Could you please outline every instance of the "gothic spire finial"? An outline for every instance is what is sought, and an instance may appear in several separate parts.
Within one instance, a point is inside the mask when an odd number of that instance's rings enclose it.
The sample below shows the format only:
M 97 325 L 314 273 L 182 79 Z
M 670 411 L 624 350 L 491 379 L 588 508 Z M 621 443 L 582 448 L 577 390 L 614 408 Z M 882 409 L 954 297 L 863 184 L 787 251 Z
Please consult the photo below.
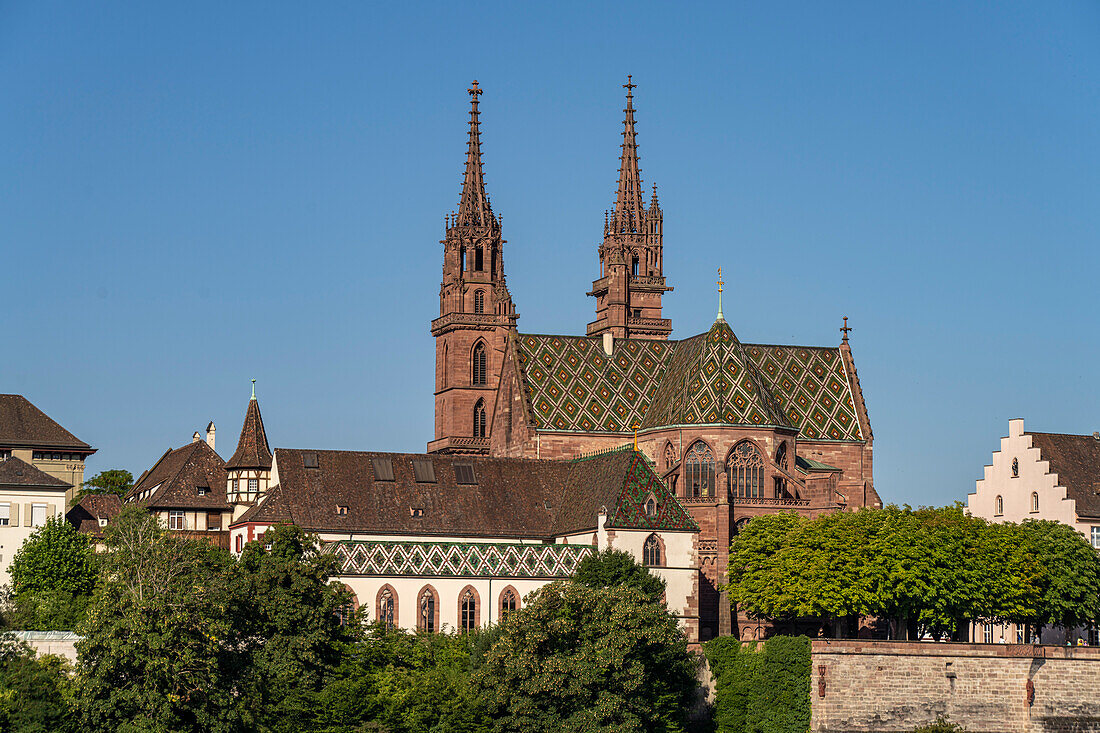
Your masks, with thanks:
M 722 297 L 724 282 L 722 279 L 722 275 L 721 266 L 718 269 L 718 279 L 717 283 L 718 287 L 718 311 L 716 320 L 724 321 L 722 302 Z
M 479 87 L 476 79 L 468 90 L 471 97 L 471 107 L 468 138 L 468 149 L 461 200 L 455 221 L 456 226 L 489 226 L 493 220 L 491 206 L 485 191 L 481 157 L 478 97 L 484 92 Z
M 628 74 L 628 82 L 622 86 L 627 89 L 627 105 L 624 110 L 625 116 L 619 180 L 615 210 L 613 219 L 615 231 L 632 233 L 641 231 L 644 212 L 642 188 L 637 149 L 632 90 L 637 86 L 632 83 L 632 77 Z
M 256 399 L 255 387 L 256 379 L 252 378 L 254 379 L 251 379 L 252 387 L 251 399 L 254 400 Z

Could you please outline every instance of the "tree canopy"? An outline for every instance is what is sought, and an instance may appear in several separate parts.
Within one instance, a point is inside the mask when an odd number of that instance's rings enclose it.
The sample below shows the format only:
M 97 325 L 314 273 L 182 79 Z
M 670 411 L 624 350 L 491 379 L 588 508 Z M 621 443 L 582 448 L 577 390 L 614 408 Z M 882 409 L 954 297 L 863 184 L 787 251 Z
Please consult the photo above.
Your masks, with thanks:
M 937 509 L 884 508 L 837 513 L 810 520 L 788 513 L 756 518 L 740 531 L 731 546 L 729 581 L 731 599 L 752 616 L 779 620 L 814 617 L 833 623 L 847 617 L 871 615 L 890 620 L 892 637 L 906 637 L 923 631 L 937 637 L 959 637 L 971 621 L 981 619 L 1044 625 L 1074 626 L 1100 618 L 1100 557 L 1078 532 L 1058 522 L 991 523 L 967 515 L 957 506 Z
M 573 581 L 592 588 L 609 588 L 623 586 L 635 588 L 649 598 L 656 602 L 660 601 L 665 591 L 666 585 L 663 579 L 649 572 L 648 568 L 638 563 L 629 552 L 608 548 L 602 551 L 588 556 L 581 561 L 573 577 Z
M 125 495 L 133 485 L 133 476 L 129 471 L 121 469 L 109 469 L 101 472 L 84 483 L 81 489 L 80 496 L 91 494 L 115 494 L 121 497 Z
M 38 630 L 74 630 L 83 616 L 96 581 L 98 566 L 97 557 L 86 536 L 61 517 L 50 517 L 44 525 L 34 530 L 14 555 L 9 571 L 12 579 L 11 592 L 4 609 L 4 624 L 11 628 Z

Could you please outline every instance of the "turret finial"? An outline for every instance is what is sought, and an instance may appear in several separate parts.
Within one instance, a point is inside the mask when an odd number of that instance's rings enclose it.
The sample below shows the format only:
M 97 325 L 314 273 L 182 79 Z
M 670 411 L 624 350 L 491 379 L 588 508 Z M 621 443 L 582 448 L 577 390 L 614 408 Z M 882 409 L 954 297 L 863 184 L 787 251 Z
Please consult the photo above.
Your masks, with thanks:
M 724 282 L 722 279 L 722 271 L 720 266 L 718 269 L 718 279 L 717 283 L 718 287 L 718 305 L 717 320 L 724 320 L 722 301 L 722 297 Z
M 251 399 L 254 400 L 256 399 L 255 386 L 256 380 L 254 377 L 252 380 L 251 378 L 252 388 Z

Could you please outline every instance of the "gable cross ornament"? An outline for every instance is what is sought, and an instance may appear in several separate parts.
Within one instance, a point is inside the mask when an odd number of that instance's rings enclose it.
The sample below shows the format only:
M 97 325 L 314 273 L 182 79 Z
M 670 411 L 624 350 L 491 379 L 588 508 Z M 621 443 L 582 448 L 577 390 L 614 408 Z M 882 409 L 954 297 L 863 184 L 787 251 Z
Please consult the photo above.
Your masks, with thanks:
M 848 317 L 844 315 L 843 320 L 843 326 L 839 329 L 843 334 L 843 343 L 848 343 L 849 339 L 848 335 L 852 328 L 848 326 Z

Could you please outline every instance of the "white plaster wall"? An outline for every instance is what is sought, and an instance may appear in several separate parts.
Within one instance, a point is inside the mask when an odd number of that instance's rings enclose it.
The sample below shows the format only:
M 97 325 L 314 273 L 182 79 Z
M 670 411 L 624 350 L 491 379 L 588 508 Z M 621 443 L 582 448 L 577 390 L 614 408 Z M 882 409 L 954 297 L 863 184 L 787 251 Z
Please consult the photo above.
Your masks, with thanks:
M 353 576 L 337 576 L 332 578 L 348 586 L 356 596 L 359 606 L 365 610 L 367 620 L 376 622 L 376 601 L 379 591 L 387 584 L 393 588 L 397 596 L 397 625 L 408 630 L 416 630 L 419 611 L 418 600 L 422 590 L 430 584 L 437 592 L 440 602 L 439 613 L 440 629 L 453 631 L 459 628 L 459 595 L 468 586 L 472 586 L 478 594 L 480 624 L 497 623 L 500 594 L 510 585 L 516 592 L 520 608 L 524 605 L 523 596 L 552 581 L 540 579 L 518 578 L 468 578 L 413 576 L 383 576 L 375 577 Z
M 47 504 L 47 516 L 63 516 L 66 505 L 66 488 L 61 488 L 56 490 L 29 490 L 7 489 L 0 491 L 0 503 L 7 503 L 11 505 L 12 517 L 8 526 L 0 526 L 0 585 L 6 585 L 10 583 L 9 567 L 12 559 L 17 551 L 36 528 L 31 526 L 31 515 L 26 506 L 32 504 Z
M 684 617 L 689 615 L 689 603 L 695 591 L 695 582 L 698 571 L 695 565 L 693 532 L 681 532 L 664 531 L 656 533 L 664 544 L 664 565 L 660 567 L 649 567 L 650 571 L 664 579 L 666 583 L 666 602 L 669 610 L 677 616 Z M 640 564 L 643 560 L 643 548 L 645 540 L 652 532 L 648 530 L 626 530 L 616 529 L 609 531 L 614 534 L 609 546 L 630 553 Z
M 983 478 L 977 481 L 975 492 L 967 495 L 967 510 L 974 516 L 994 521 L 1020 522 L 1026 519 L 1039 519 L 1059 521 L 1073 527 L 1089 538 L 1090 526 L 1078 523 L 1074 500 L 1066 498 L 1066 489 L 1058 485 L 1057 475 L 1050 472 L 1049 461 L 1041 459 L 1039 447 L 1032 447 L 1032 437 L 1024 433 L 1024 419 L 1009 420 L 1009 434 L 1000 441 L 1000 450 L 992 453 L 992 464 L 984 467 Z M 1033 513 L 1031 504 L 1033 491 L 1039 494 L 1039 511 Z M 1003 497 L 1003 514 L 996 513 L 996 496 Z M 1012 460 L 1018 459 L 1019 477 L 1012 477 Z
M 564 535 L 557 538 L 556 542 L 559 544 L 584 545 L 597 545 L 596 530 L 589 530 L 588 531 Z

